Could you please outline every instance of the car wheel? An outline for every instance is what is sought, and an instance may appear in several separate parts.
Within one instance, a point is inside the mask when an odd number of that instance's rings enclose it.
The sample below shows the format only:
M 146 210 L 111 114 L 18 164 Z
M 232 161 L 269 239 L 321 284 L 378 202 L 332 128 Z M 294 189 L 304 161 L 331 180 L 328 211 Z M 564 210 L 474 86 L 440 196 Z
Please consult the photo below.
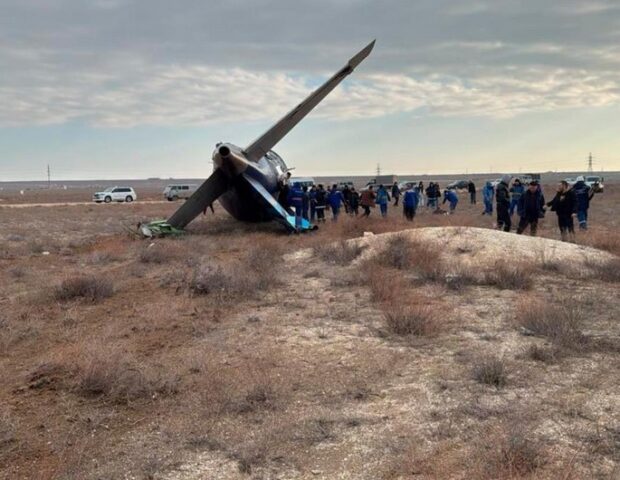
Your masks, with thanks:
M 176 195 L 174 195 L 172 198 L 173 201 L 176 201 L 180 198 Z
M 125 202 L 129 203 L 133 201 L 133 197 L 129 195 L 125 198 Z
M 109 196 L 107 196 L 104 198 L 104 202 L 106 203 L 110 203 L 112 200 L 113 199 Z

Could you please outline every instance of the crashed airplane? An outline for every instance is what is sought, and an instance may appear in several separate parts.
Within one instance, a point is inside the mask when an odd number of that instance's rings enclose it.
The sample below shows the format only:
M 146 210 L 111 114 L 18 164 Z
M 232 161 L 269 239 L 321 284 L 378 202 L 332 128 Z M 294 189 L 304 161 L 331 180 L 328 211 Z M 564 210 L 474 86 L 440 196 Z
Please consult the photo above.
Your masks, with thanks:
M 180 208 L 165 222 L 153 222 L 161 232 L 162 225 L 170 231 L 180 231 L 215 201 L 219 201 L 226 211 L 238 220 L 252 222 L 276 221 L 282 224 L 291 232 L 297 231 L 294 216 L 279 204 L 277 200 L 281 189 L 287 181 L 289 169 L 282 158 L 271 149 L 368 56 L 374 47 L 375 40 L 349 60 L 347 64 L 255 141 L 243 149 L 227 142 L 218 144 L 213 154 L 214 170 L 212 174 Z M 300 230 L 308 230 L 314 227 L 304 218 Z

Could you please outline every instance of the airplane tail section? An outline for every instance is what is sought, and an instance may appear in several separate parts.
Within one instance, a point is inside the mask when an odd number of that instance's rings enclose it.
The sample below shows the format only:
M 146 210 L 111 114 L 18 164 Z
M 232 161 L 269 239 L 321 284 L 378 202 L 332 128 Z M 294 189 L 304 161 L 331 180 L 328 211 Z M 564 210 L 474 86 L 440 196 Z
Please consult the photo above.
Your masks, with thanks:
M 244 154 L 249 161 L 256 161 L 262 157 L 270 150 L 315 107 L 348 75 L 368 56 L 374 47 L 375 41 L 373 41 L 349 60 L 346 65 L 342 68 L 320 87 L 316 90 L 260 137 L 244 149 Z

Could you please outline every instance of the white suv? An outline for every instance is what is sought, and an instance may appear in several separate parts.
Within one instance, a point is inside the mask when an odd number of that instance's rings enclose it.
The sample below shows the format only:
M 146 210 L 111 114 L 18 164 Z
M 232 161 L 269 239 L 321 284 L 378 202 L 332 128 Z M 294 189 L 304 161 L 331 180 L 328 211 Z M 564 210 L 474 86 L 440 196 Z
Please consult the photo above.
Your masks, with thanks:
M 106 202 L 104 203 L 109 203 L 113 201 L 122 202 L 131 202 L 136 200 L 137 196 L 133 188 L 129 187 L 118 187 L 116 186 L 108 188 L 101 192 L 96 192 L 93 196 L 93 201 L 97 203 Z

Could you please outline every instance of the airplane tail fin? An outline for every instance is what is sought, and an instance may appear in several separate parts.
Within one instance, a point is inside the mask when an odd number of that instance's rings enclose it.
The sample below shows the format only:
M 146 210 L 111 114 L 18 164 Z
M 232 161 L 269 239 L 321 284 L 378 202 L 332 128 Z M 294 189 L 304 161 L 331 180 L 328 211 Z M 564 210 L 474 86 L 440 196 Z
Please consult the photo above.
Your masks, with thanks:
M 244 154 L 249 161 L 256 161 L 266 154 L 270 150 L 313 109 L 346 77 L 369 55 L 375 44 L 374 40 L 349 60 L 346 65 L 342 68 L 320 87 L 317 89 L 265 133 L 244 149 Z

